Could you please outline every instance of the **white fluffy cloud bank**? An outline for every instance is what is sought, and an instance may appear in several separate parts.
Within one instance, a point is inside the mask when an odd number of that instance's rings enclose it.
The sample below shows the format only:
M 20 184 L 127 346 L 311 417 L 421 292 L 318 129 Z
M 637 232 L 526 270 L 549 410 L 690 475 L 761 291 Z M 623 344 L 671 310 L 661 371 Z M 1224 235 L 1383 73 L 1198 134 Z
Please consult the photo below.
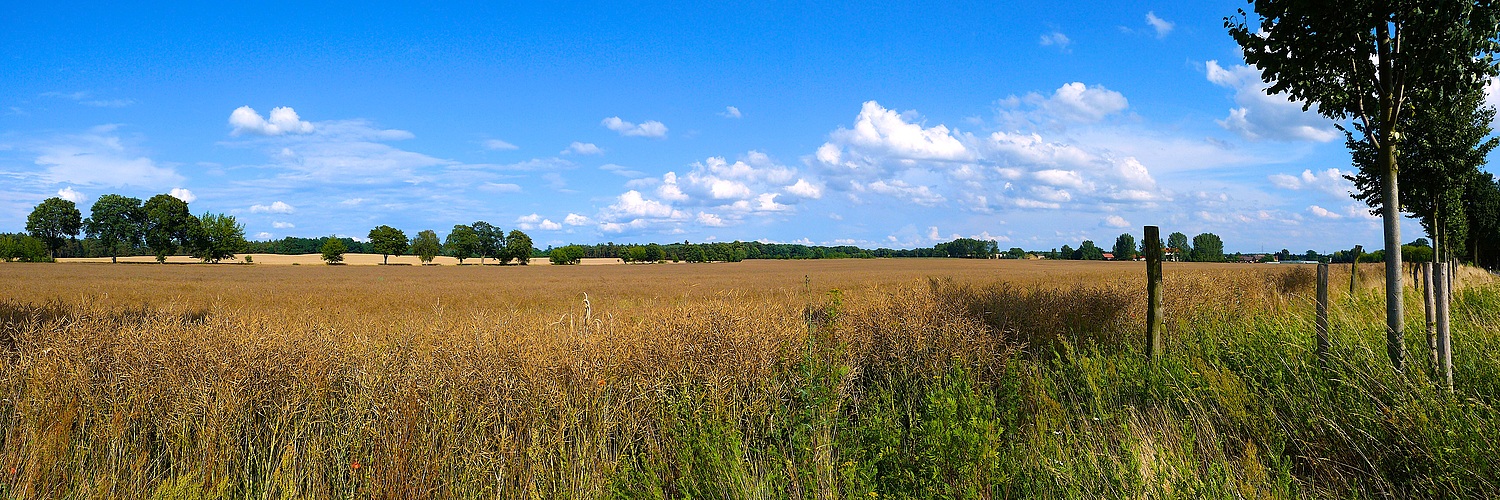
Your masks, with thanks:
M 1228 117 L 1217 122 L 1220 126 L 1250 140 L 1303 141 L 1328 142 L 1340 137 L 1332 123 L 1316 113 L 1316 106 L 1304 112 L 1301 103 L 1289 100 L 1287 94 L 1267 95 L 1264 90 L 1268 87 L 1261 80 L 1259 71 L 1243 65 L 1224 67 L 1211 60 L 1206 63 L 1206 77 L 1210 82 L 1234 90 L 1234 100 L 1238 106 L 1230 110 Z

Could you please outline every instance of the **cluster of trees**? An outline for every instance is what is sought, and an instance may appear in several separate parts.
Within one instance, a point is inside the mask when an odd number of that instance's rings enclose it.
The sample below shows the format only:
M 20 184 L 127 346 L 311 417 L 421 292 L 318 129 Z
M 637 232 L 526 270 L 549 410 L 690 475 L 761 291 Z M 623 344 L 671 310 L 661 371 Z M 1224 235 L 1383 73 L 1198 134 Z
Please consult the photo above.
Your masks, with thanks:
M 485 264 L 485 259 L 493 259 L 506 266 L 513 261 L 521 265 L 527 265 L 535 252 L 532 240 L 527 234 L 519 230 L 513 230 L 508 233 L 482 220 L 469 225 L 455 225 L 444 241 L 440 240 L 433 230 L 423 230 L 410 240 L 402 230 L 386 225 L 377 226 L 369 232 L 366 247 L 370 253 L 377 253 L 383 255 L 383 263 L 388 264 L 389 256 L 416 255 L 422 263 L 430 263 L 437 255 L 450 255 L 461 263 L 470 258 L 479 258 L 481 266 Z M 330 248 L 324 247 L 323 252 L 327 261 Z
M 278 240 L 262 241 L 251 241 L 247 243 L 244 253 L 254 253 L 292 255 L 312 254 L 322 252 L 330 239 L 338 239 L 348 253 L 372 253 L 369 249 L 367 244 L 347 237 L 340 238 L 333 236 L 314 238 L 307 238 L 289 236 Z
M 1227 257 L 1222 239 L 1214 233 L 1202 233 L 1193 238 L 1191 244 L 1185 234 L 1178 232 L 1170 233 L 1165 245 L 1172 259 L 1183 261 L 1206 262 L 1225 262 Z M 1105 260 L 1106 251 L 1091 240 L 1084 240 L 1077 249 L 1065 244 L 1061 249 L 1035 253 L 1050 259 L 1073 260 Z M 1113 260 L 1133 260 L 1143 253 L 1143 247 L 1138 244 L 1135 236 L 1129 233 L 1125 233 L 1118 236 L 1110 251 Z M 1025 258 L 1026 252 L 1019 248 L 1013 248 L 1004 255 L 1011 258 Z
M 968 238 L 960 238 L 950 242 L 937 244 L 934 248 L 934 252 L 943 256 L 955 258 L 981 258 L 985 259 L 992 258 L 1000 253 L 997 242 L 992 240 L 983 240 Z
M 1500 3 L 1483 0 L 1417 0 L 1398 2 L 1309 2 L 1298 0 L 1251 0 L 1252 12 L 1225 18 L 1225 27 L 1242 48 L 1246 61 L 1260 70 L 1268 95 L 1284 94 L 1341 125 L 1356 168 L 1356 198 L 1367 202 L 1383 220 L 1388 355 L 1397 371 L 1403 370 L 1405 356 L 1402 247 L 1399 217 L 1404 214 L 1418 217 L 1434 244 L 1439 261 L 1459 257 L 1468 233 L 1471 260 L 1482 261 L 1483 254 L 1495 240 L 1500 211 L 1494 179 L 1477 171 L 1496 144 L 1489 136 L 1494 110 L 1484 105 L 1484 86 L 1500 72 L 1493 57 L 1500 48 Z
M 84 233 L 89 244 L 80 246 L 108 255 L 115 261 L 120 254 L 133 255 L 144 246 L 160 262 L 181 251 L 206 262 L 216 262 L 233 258 L 245 248 L 244 227 L 230 215 L 206 213 L 199 216 L 192 215 L 186 202 L 166 194 L 156 195 L 143 203 L 140 199 L 113 194 L 99 196 L 90 209 L 90 217 L 84 218 L 74 202 L 55 197 L 44 200 L 34 208 L 27 218 L 26 231 L 46 247 L 48 260 L 55 259 L 59 249 L 70 243 L 76 245 L 80 232 Z M 17 241 L 14 246 L 25 246 L 26 241 Z

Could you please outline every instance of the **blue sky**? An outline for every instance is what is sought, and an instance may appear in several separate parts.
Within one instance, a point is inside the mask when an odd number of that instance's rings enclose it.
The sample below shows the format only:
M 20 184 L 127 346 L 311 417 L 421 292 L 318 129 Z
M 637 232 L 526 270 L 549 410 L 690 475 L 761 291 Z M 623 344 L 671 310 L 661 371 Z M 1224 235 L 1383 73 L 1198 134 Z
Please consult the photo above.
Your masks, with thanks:
M 1279 97 L 1263 95 L 1257 72 L 1246 68 L 1222 21 L 1243 2 L 903 2 L 813 6 L 788 2 L 699 2 L 670 6 L 627 3 L 423 6 L 356 3 L 310 6 L 303 3 L 258 6 L 38 3 L 0 8 L 0 231 L 20 231 L 31 206 L 51 195 L 75 199 L 84 211 L 102 193 L 141 197 L 170 192 L 189 201 L 194 211 L 234 214 L 253 238 L 365 234 L 377 224 L 440 232 L 477 220 L 528 231 L 539 244 L 750 240 L 895 247 L 927 246 L 959 236 L 999 239 L 1002 247 L 1053 248 L 1090 238 L 1106 246 L 1118 234 L 1156 223 L 1166 231 L 1217 232 L 1232 251 L 1332 249 L 1379 244 L 1379 223 L 1347 195 L 1348 156 L 1332 124 Z

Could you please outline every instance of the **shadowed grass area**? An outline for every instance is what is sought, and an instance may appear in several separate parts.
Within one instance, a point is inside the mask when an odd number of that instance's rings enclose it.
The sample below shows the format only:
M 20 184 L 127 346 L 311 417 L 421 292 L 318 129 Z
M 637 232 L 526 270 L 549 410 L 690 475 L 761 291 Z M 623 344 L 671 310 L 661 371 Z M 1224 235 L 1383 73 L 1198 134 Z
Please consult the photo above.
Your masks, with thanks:
M 375 313 L 346 314 L 310 293 L 303 303 L 259 310 L 228 305 L 258 299 L 253 293 L 149 307 L 98 299 L 0 302 L 0 337 L 8 340 L 0 381 L 0 496 L 11 498 L 424 498 L 876 498 L 1105 498 L 1492 497 L 1500 494 L 1500 413 L 1494 409 L 1500 389 L 1500 288 L 1476 280 L 1453 304 L 1456 394 L 1441 393 L 1428 379 L 1419 308 L 1409 323 L 1412 370 L 1396 374 L 1385 360 L 1379 291 L 1336 296 L 1331 320 L 1335 352 L 1324 365 L 1313 354 L 1311 283 L 1302 267 L 1274 271 L 1168 274 L 1169 350 L 1158 363 L 1144 361 L 1141 330 L 1143 298 L 1129 279 L 1058 284 L 1039 281 L 941 279 L 874 284 L 853 280 L 833 292 L 749 292 L 728 287 L 693 291 L 694 301 L 649 299 L 650 292 L 579 306 L 507 308 L 461 301 Z

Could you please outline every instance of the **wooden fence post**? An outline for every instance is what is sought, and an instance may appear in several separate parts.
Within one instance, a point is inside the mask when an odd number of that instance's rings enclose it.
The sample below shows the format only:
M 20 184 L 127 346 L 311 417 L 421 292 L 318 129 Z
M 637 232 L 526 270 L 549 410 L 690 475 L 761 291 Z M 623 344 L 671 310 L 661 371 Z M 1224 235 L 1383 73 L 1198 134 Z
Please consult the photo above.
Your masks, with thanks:
M 1449 289 L 1452 278 L 1447 264 L 1436 266 L 1438 270 L 1435 274 L 1436 308 L 1438 359 L 1441 365 L 1440 377 L 1445 389 L 1452 393 L 1453 385 L 1452 360 L 1449 315 L 1449 304 L 1450 300 Z
M 1317 269 L 1317 287 L 1316 291 L 1317 311 L 1316 327 L 1317 331 L 1317 353 L 1320 360 L 1326 360 L 1330 348 L 1329 335 L 1328 311 L 1329 289 L 1329 263 L 1319 263 Z
M 1355 295 L 1357 286 L 1358 270 L 1358 262 L 1362 253 L 1363 249 L 1362 245 L 1356 245 L 1353 250 L 1353 257 L 1351 265 L 1351 275 L 1349 292 L 1351 297 Z
M 1164 351 L 1164 322 L 1162 306 L 1161 286 L 1163 277 L 1162 266 L 1163 250 L 1158 226 L 1145 226 L 1144 249 L 1147 267 L 1148 285 L 1147 283 L 1148 307 L 1146 314 L 1148 343 L 1147 348 L 1148 357 L 1152 359 L 1160 358 Z
M 1432 377 L 1437 377 L 1440 371 L 1436 332 L 1436 297 L 1434 289 L 1434 278 L 1433 274 L 1434 266 L 1432 262 L 1421 262 L 1420 266 L 1421 270 L 1421 284 L 1423 291 L 1425 318 L 1425 323 L 1430 362 L 1429 367 L 1429 372 Z

